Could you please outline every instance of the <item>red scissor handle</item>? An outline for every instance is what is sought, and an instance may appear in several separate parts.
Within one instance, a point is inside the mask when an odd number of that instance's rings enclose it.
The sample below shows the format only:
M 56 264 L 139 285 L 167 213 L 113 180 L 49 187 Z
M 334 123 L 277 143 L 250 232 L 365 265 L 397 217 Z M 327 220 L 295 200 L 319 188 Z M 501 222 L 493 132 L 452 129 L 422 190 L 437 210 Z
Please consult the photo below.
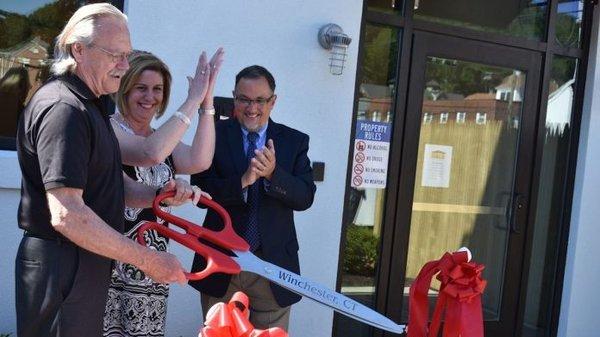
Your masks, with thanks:
M 205 197 L 201 197 L 199 202 L 207 206 L 219 214 L 223 221 L 224 226 L 221 231 L 213 231 L 166 212 L 161 209 L 159 205 L 162 200 L 174 196 L 176 192 L 172 191 L 161 194 L 156 197 L 153 203 L 153 209 L 156 215 L 161 218 L 174 225 L 183 229 L 186 233 L 181 233 L 159 224 L 155 222 L 148 222 L 139 227 L 137 231 L 137 239 L 140 244 L 145 245 L 144 232 L 148 230 L 154 230 L 166 237 L 168 237 L 189 248 L 205 258 L 207 262 L 207 267 L 197 273 L 185 273 L 187 278 L 191 280 L 198 280 L 216 272 L 221 272 L 229 274 L 238 274 L 241 270 L 240 266 L 229 256 L 215 249 L 205 245 L 198 241 L 199 237 L 227 250 L 249 251 L 249 244 L 233 230 L 231 219 L 229 215 L 225 209 L 217 203 Z

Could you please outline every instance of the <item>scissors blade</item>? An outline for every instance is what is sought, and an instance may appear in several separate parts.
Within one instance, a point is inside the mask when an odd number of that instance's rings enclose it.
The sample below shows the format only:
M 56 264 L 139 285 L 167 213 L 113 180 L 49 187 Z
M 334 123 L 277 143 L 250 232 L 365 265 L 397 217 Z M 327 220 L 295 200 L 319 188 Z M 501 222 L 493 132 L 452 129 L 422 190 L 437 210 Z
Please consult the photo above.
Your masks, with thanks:
M 262 260 L 250 252 L 233 250 L 237 257 L 232 257 L 240 266 L 242 270 L 251 272 L 260 275 L 285 288 L 300 295 L 311 299 L 349 317 L 378 328 L 395 333 L 400 334 L 405 332 L 407 326 L 397 324 L 388 318 L 348 297 L 329 289 L 325 286 L 270 263 Z

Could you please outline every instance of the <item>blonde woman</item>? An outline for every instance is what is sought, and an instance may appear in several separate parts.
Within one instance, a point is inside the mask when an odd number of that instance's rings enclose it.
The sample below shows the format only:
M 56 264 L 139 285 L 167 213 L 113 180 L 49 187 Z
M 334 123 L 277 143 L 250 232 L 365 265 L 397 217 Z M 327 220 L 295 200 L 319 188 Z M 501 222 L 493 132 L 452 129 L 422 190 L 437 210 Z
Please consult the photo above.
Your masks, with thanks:
M 188 76 L 189 86 L 187 99 L 158 129 L 153 129 L 150 124 L 153 118 L 160 118 L 167 108 L 171 86 L 171 75 L 166 65 L 153 54 L 146 52 L 134 52 L 129 58 L 130 67 L 123 77 L 116 98 L 118 112 L 113 115 L 111 122 L 120 146 L 124 172 L 133 179 L 148 185 L 159 187 L 174 178 L 176 174 L 191 174 L 203 171 L 210 166 L 214 152 L 215 140 L 213 90 L 223 58 L 223 51 L 220 47 L 209 62 L 204 51 L 199 59 L 194 78 Z M 113 269 L 105 313 L 103 329 L 104 336 L 164 336 L 168 290 L 168 285 L 154 282 L 141 271 L 132 265 L 116 262 Z M 125 207 L 125 235 L 135 241 L 138 227 L 146 221 L 158 221 L 151 209 Z M 167 250 L 168 239 L 155 232 L 149 232 L 145 238 L 147 245 L 162 251 Z M 199 110 L 196 132 L 191 145 L 184 144 L 181 139 Z

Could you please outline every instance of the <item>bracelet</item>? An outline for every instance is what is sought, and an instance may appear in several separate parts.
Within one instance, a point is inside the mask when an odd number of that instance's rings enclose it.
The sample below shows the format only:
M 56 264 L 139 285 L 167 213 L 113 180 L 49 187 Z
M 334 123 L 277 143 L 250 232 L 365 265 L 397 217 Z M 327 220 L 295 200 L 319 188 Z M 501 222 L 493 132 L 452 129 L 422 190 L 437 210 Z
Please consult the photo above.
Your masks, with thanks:
M 177 111 L 172 115 L 177 118 L 185 124 L 187 125 L 185 126 L 190 126 L 191 122 L 190 118 L 188 117 L 183 113 L 179 111 Z
M 215 115 L 216 111 L 214 107 L 212 108 L 202 109 L 201 107 L 199 110 L 199 114 L 202 115 Z

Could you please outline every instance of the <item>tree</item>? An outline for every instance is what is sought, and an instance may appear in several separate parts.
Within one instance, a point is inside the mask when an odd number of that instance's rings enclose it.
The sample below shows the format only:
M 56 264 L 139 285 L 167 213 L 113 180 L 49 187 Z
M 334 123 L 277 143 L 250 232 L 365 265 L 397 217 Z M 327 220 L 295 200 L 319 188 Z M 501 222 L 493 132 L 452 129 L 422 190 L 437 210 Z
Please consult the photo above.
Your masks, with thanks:
M 396 61 L 398 50 L 398 46 L 397 31 L 391 28 L 387 28 L 371 25 L 367 25 L 365 29 L 365 35 L 364 39 L 365 43 L 365 54 L 362 67 L 362 83 L 378 84 L 386 87 L 392 79 L 395 79 L 396 67 Z
M 28 16 L 31 25 L 32 35 L 40 37 L 43 41 L 47 42 L 50 46 L 49 54 L 52 54 L 55 38 L 60 32 L 68 20 L 79 6 L 77 1 L 73 0 L 60 0 L 43 6 L 36 10 Z
M 28 18 L 22 15 L 5 12 L 3 14 L 5 18 L 0 20 L 0 49 L 5 49 L 13 47 L 30 38 L 31 34 L 31 27 Z

